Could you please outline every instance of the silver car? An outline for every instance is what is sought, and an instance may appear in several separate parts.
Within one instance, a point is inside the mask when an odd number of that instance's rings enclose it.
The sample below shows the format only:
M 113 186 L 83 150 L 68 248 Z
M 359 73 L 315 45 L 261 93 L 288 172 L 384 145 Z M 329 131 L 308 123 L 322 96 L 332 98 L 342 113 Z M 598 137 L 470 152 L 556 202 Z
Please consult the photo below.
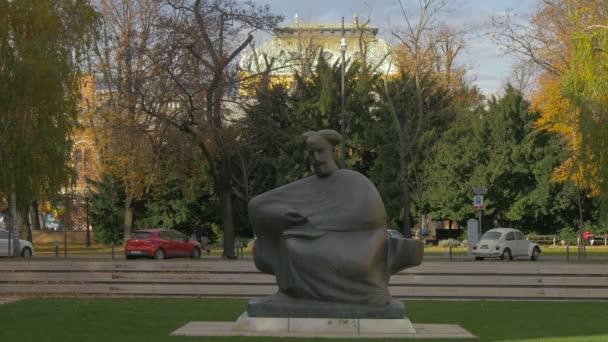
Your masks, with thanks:
M 523 234 L 519 230 L 511 228 L 494 228 L 484 233 L 479 242 L 472 247 L 472 253 L 476 260 L 482 260 L 485 258 L 499 258 L 502 260 L 511 260 L 516 257 L 525 257 L 534 260 L 538 260 L 541 252 L 540 246 L 537 244 L 525 239 Z
M 9 249 L 9 232 L 5 230 L 0 230 L 0 256 L 10 256 Z M 20 256 L 25 257 L 32 257 L 34 250 L 32 243 L 28 241 L 20 239 Z M 12 250 L 12 242 L 10 247 Z

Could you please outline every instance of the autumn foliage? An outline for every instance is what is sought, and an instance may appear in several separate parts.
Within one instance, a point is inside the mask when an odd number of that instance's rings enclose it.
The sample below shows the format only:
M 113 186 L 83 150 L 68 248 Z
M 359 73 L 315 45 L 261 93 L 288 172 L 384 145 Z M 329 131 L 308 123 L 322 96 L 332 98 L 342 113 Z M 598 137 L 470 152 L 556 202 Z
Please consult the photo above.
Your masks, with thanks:
M 542 116 L 536 123 L 539 128 L 557 133 L 562 137 L 566 147 L 572 156 L 554 171 L 554 179 L 558 181 L 574 181 L 578 187 L 588 189 L 592 195 L 601 196 L 607 193 L 606 184 L 608 177 L 605 170 L 607 149 L 606 138 L 608 133 L 605 107 L 608 103 L 607 83 L 608 79 L 608 60 L 604 52 L 608 33 L 608 29 L 605 25 L 608 19 L 608 3 L 600 0 L 558 0 L 545 2 L 532 20 L 530 28 L 534 34 L 529 46 L 538 46 L 527 55 L 543 69 L 538 78 L 537 88 L 532 94 L 532 103 L 540 111 Z

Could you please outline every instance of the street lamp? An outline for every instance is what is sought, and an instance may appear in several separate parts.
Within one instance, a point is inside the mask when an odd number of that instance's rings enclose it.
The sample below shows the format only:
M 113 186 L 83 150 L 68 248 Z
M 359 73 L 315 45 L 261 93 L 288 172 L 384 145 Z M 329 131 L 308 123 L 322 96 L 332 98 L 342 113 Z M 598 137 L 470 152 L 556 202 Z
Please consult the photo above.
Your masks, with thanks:
M 345 36 L 344 23 L 344 17 L 342 17 L 342 36 L 340 45 L 341 59 L 341 139 L 342 161 L 343 167 L 346 167 L 346 157 L 345 134 L 345 127 L 346 123 L 345 112 L 345 55 L 347 48 L 347 44 Z
M 91 193 L 90 187 L 87 185 L 85 190 L 85 194 L 86 216 L 86 247 L 89 248 L 91 244 L 90 235 L 90 231 L 89 210 L 89 201 Z

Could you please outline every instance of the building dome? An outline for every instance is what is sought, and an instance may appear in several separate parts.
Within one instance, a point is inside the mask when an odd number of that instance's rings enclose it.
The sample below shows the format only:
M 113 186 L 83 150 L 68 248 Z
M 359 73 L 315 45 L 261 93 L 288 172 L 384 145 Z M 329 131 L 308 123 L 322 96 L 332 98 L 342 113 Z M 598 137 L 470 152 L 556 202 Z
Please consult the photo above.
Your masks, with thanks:
M 263 43 L 252 52 L 243 55 L 239 64 L 242 71 L 253 74 L 270 70 L 270 75 L 277 76 L 289 76 L 297 73 L 306 74 L 313 69 L 318 61 L 319 54 L 331 65 L 339 61 L 341 57 L 340 43 L 343 34 L 341 24 L 325 24 L 321 23 L 307 24 L 295 23 L 275 29 L 276 37 Z M 366 64 L 377 73 L 394 74 L 398 73 L 398 69 L 393 60 L 390 46 L 382 39 L 376 36 L 379 29 L 370 26 L 360 27 L 355 24 L 346 24 L 344 28 L 344 34 L 347 44 L 345 58 L 350 61 L 366 59 Z

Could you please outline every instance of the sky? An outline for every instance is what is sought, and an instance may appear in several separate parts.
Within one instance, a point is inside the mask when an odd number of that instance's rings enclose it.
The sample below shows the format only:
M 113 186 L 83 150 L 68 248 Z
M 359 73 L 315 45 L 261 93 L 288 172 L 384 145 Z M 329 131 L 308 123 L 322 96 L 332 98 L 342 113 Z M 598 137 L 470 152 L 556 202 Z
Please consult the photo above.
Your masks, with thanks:
M 532 15 L 536 10 L 540 0 L 447 0 L 447 5 L 437 18 L 441 21 L 458 30 L 466 28 L 467 34 L 466 49 L 459 59 L 460 64 L 470 69 L 469 76 L 478 87 L 487 95 L 493 94 L 500 91 L 511 73 L 511 68 L 517 57 L 513 55 L 504 55 L 503 50 L 489 37 L 491 17 L 503 15 L 510 12 L 517 13 L 518 17 L 524 19 Z M 268 4 L 274 13 L 283 15 L 286 19 L 280 24 L 290 24 L 294 22 L 294 15 L 298 15 L 300 22 L 332 22 L 339 23 L 343 16 L 347 22 L 353 20 L 353 14 L 357 14 L 360 19 L 370 17 L 372 25 L 380 28 L 379 35 L 391 43 L 395 43 L 390 32 L 404 26 L 403 15 L 397 0 L 254 0 L 260 4 Z M 418 0 L 401 0 L 408 15 L 412 17 L 416 16 L 418 12 Z

